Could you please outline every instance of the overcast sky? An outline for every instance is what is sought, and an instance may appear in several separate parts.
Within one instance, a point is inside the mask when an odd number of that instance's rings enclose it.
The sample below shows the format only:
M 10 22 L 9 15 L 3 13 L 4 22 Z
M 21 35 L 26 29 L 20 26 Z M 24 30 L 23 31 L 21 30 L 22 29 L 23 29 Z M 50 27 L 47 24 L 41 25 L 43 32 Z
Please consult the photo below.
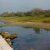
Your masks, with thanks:
M 48 9 L 50 9 L 50 0 L 0 0 L 0 12 L 9 11 L 27 11 L 32 9 L 35 8 Z

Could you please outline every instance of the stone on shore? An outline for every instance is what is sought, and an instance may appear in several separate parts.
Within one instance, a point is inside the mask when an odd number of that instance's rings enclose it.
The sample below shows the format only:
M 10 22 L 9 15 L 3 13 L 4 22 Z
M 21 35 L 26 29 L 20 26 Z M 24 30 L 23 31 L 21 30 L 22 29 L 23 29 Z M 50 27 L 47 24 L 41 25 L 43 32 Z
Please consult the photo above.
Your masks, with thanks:
M 16 34 L 11 34 L 7 32 L 4 32 L 0 34 L 6 39 L 13 39 L 17 37 Z
M 4 32 L 0 33 L 0 34 L 7 42 L 10 46 L 13 44 L 12 40 L 17 37 L 16 34 L 11 34 L 7 32 Z

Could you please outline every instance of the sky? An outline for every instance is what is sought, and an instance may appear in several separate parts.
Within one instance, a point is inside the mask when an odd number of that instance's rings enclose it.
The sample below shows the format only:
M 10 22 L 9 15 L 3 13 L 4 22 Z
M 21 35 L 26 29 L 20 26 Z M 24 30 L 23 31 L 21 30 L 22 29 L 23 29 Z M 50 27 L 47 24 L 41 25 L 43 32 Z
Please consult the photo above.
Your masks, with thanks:
M 0 0 L 0 12 L 13 11 L 27 11 L 31 10 L 35 8 L 48 9 L 50 9 L 50 0 Z

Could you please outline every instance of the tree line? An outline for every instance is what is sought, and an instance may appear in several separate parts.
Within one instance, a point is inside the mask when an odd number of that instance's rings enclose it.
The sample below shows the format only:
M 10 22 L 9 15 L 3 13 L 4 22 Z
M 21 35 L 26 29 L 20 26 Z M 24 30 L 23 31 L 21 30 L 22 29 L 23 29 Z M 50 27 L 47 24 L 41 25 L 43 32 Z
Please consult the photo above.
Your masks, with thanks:
M 8 13 L 10 12 L 5 12 L 1 14 L 0 15 L 0 16 L 7 17 L 13 17 L 17 16 L 20 17 L 29 16 L 36 17 L 34 16 L 43 17 L 50 17 L 50 9 L 46 10 L 41 9 L 37 8 L 34 9 L 30 11 L 24 12 L 12 12 Z

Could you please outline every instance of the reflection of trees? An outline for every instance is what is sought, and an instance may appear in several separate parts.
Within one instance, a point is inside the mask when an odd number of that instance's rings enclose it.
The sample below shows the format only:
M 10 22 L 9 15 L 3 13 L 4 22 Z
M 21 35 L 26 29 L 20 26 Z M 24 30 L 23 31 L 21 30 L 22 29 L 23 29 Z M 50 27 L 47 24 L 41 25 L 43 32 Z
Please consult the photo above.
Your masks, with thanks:
M 0 33 L 4 32 L 3 31 L 3 26 L 0 26 Z
M 45 28 L 43 29 L 47 31 L 47 32 L 50 31 L 50 28 Z
M 40 28 L 39 27 L 35 27 L 33 28 L 38 35 L 40 32 Z
M 4 21 L 0 21 L 0 33 L 2 33 L 3 32 L 3 28 L 5 25 Z

